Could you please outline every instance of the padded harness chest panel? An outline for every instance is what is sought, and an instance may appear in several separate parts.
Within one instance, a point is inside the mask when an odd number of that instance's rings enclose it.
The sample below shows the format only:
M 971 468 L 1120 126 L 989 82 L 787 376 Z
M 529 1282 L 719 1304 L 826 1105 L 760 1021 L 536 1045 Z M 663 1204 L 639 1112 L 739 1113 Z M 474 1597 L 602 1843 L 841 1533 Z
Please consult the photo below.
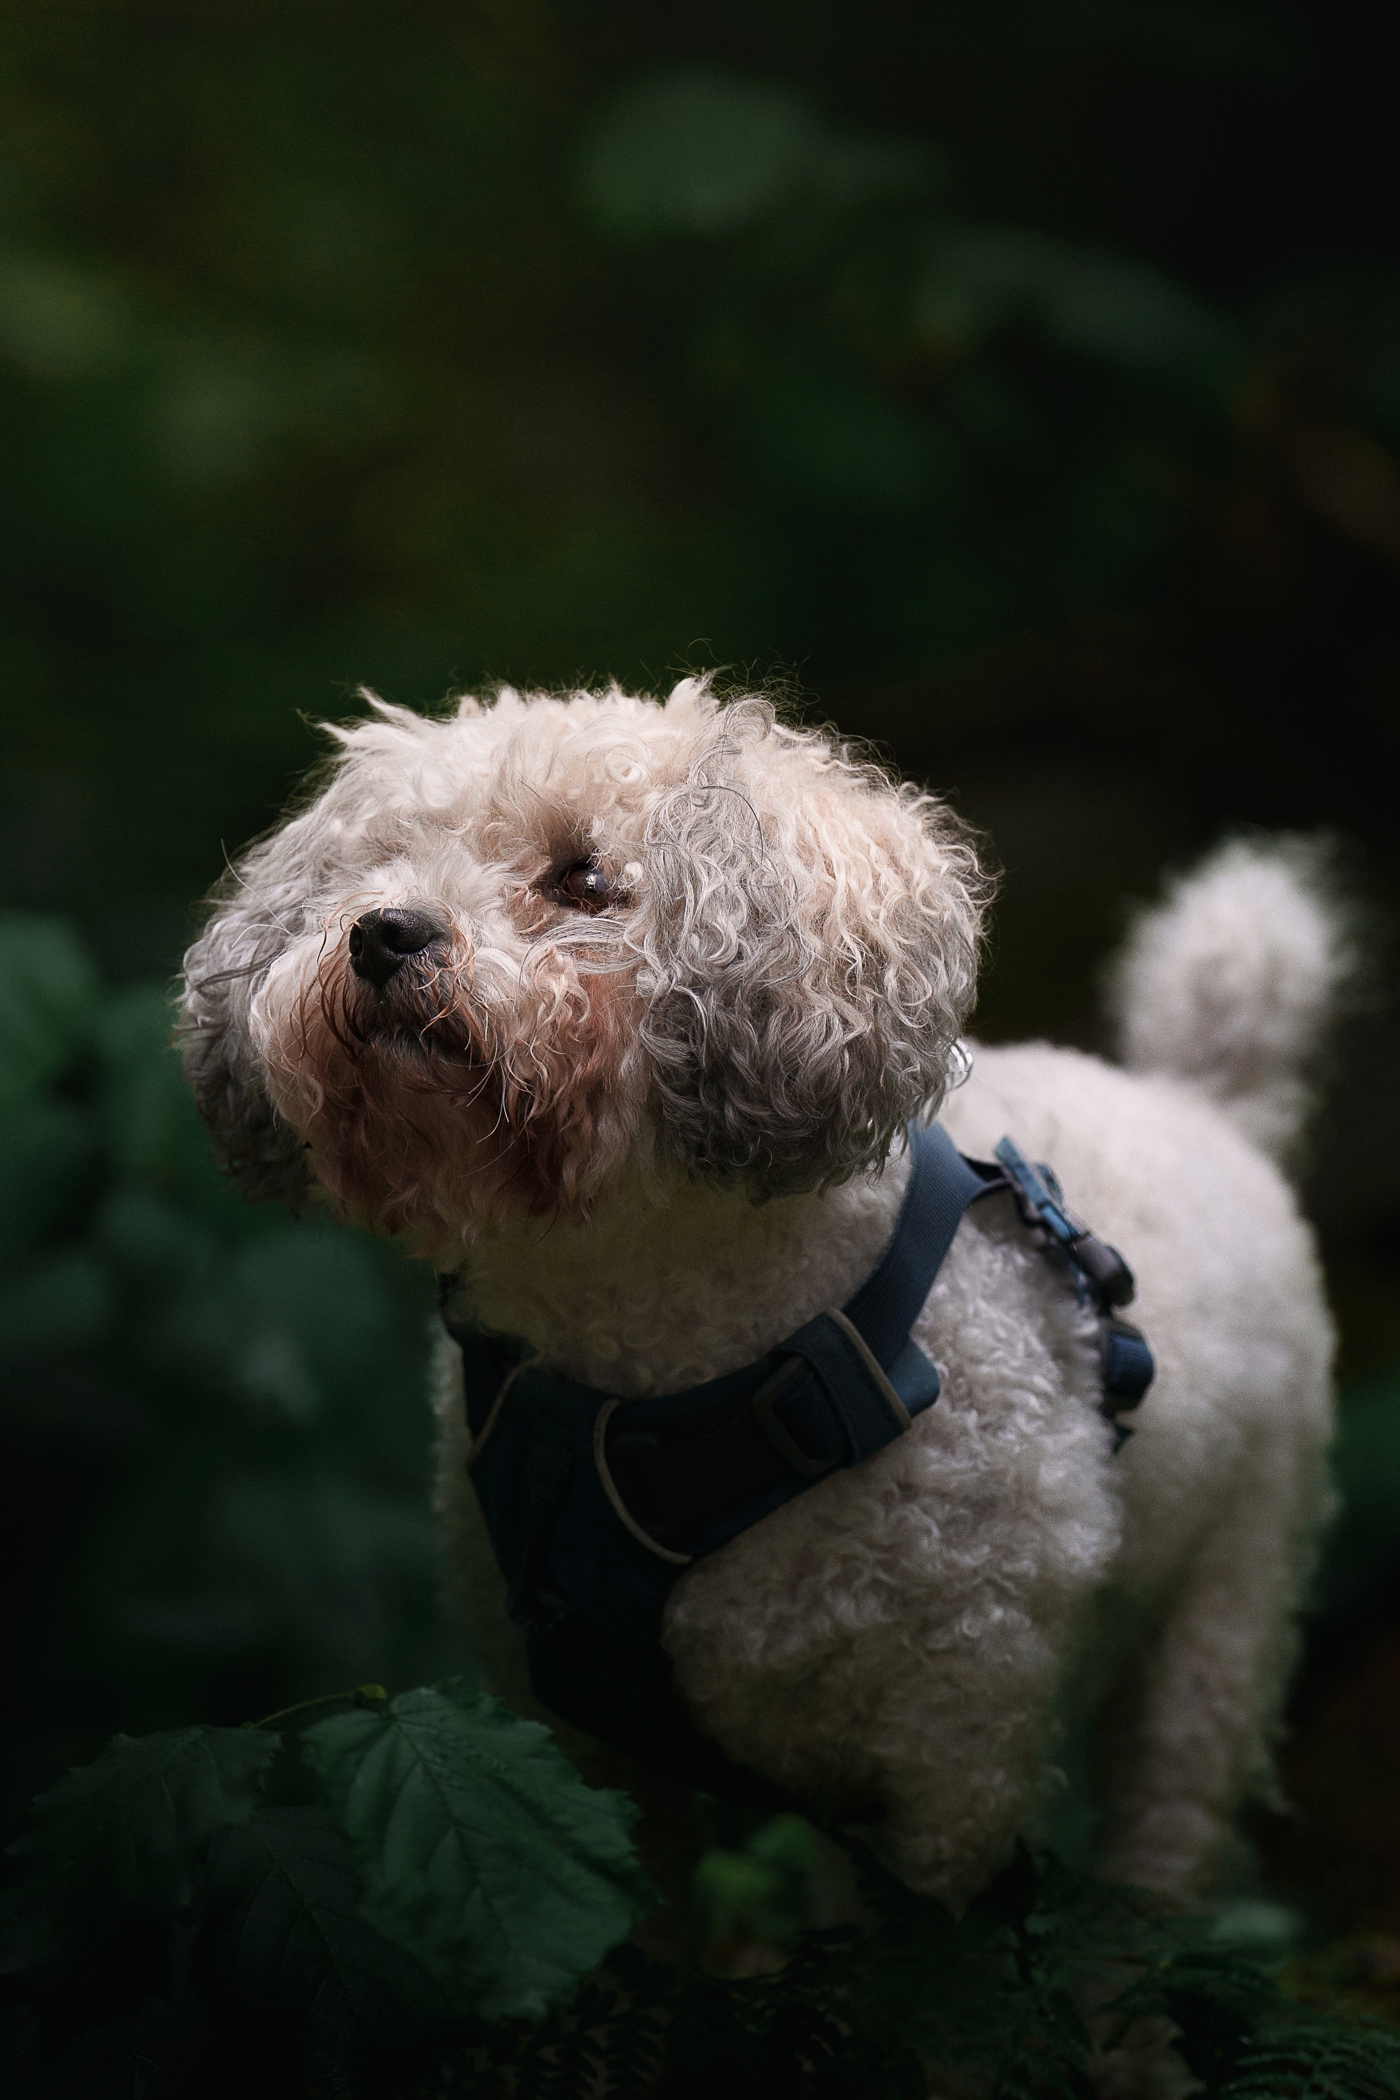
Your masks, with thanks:
M 1052 1198 L 1014 1148 L 1004 1144 L 996 1166 L 966 1160 L 938 1125 L 910 1130 L 911 1172 L 895 1229 L 877 1266 L 842 1309 L 819 1314 L 753 1365 L 677 1394 L 624 1402 L 529 1362 L 520 1343 L 448 1323 L 462 1352 L 472 1452 L 468 1464 L 495 1552 L 509 1586 L 509 1609 L 526 1633 L 534 1692 L 561 1718 L 698 1786 L 733 1786 L 736 1770 L 691 1726 L 679 1703 L 659 1638 L 666 1597 L 685 1564 L 718 1548 L 836 1469 L 857 1465 L 894 1440 L 939 1396 L 938 1372 L 909 1336 L 968 1206 L 996 1190 L 1012 1190 L 1025 1223 L 1074 1271 L 1081 1297 L 1096 1293 L 1103 1325 L 1116 1329 L 1120 1356 L 1137 1341 L 1150 1379 L 1152 1362 L 1135 1330 L 1116 1318 L 1074 1251 L 1076 1239 L 1123 1266 Z M 1136 1358 L 1128 1366 L 1129 1385 L 1144 1369 Z M 1063 1229 L 1057 1232 L 1041 1212 L 1048 1206 Z M 1117 1405 L 1135 1404 L 1124 1386 Z M 1105 1334 L 1106 1367 L 1115 1343 Z

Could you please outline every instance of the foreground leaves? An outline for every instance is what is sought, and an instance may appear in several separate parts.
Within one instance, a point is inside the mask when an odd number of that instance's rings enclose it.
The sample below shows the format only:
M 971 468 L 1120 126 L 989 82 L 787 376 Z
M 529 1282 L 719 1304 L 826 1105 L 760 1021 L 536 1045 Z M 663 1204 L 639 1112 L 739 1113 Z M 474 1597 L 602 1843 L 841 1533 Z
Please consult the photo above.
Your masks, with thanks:
M 1324 2017 L 1277 2024 L 1243 2050 L 1235 2074 L 1220 2091 L 1221 2100 L 1393 2100 L 1400 2088 L 1400 2036 L 1376 2023 L 1357 2022 L 1351 2029 Z
M 193 1727 L 140 1738 L 117 1736 L 91 1765 L 72 1772 L 36 1800 L 36 1828 L 8 1849 L 28 1868 L 24 1880 L 9 1895 L 4 1922 L 3 1967 L 12 1970 L 52 1956 L 68 1903 L 76 1896 L 113 1899 L 145 1911 L 179 1911 L 192 1901 L 209 1841 L 221 1830 L 247 1819 L 282 1738 L 266 1732 Z
M 421 1960 L 460 2004 L 490 2018 L 537 2017 L 565 2000 L 581 1979 L 657 1900 L 638 1867 L 629 1834 L 637 1810 L 623 1796 L 587 1788 L 542 1727 L 521 1720 L 459 1679 L 401 1695 L 384 1712 L 334 1715 L 306 1731 L 303 1751 L 327 1789 L 358 1861 L 364 1912 L 377 1929 Z
M 448 2008 L 423 1967 L 369 1926 L 357 1908 L 354 1859 L 330 1812 L 314 1805 L 260 1810 L 247 1823 L 227 1830 L 216 1852 L 209 1894 L 214 1903 L 229 1905 L 224 1942 L 236 1976 L 256 1986 L 275 1986 L 303 2002 L 314 2043 L 333 2056 L 341 2055 L 357 2025 L 384 2025 L 395 2016 L 423 2019 L 446 2016 Z
M 48 2100 L 132 2092 L 206 2099 L 326 2100 L 596 2100 L 707 2100 L 731 2090 L 810 2100 L 911 2100 L 968 2082 L 1001 2100 L 1088 2100 L 1118 2050 L 1133 2076 L 1196 2078 L 1214 2100 L 1387 2100 L 1400 2091 L 1400 2033 L 1287 1997 L 1267 1964 L 1212 1936 L 1211 1920 L 1165 1914 L 1155 1899 L 1110 1887 L 1025 1850 L 958 1920 L 863 1859 L 864 1924 L 803 1933 L 793 1880 L 790 1911 L 744 1900 L 729 1929 L 777 1932 L 787 1953 L 778 1970 L 740 1982 L 645 1958 L 624 1936 L 654 1899 L 631 1850 L 632 1803 L 585 1787 L 546 1734 L 455 1679 L 316 1722 L 278 1758 L 279 1738 L 265 1730 L 187 1729 L 143 1739 L 122 1738 L 40 1799 L 35 1831 L 13 1850 L 25 1872 L 10 1896 L 9 1981 L 0 2020 L 17 2092 Z M 791 1817 L 762 1826 L 727 1864 L 742 1860 L 802 1866 L 812 1834 Z

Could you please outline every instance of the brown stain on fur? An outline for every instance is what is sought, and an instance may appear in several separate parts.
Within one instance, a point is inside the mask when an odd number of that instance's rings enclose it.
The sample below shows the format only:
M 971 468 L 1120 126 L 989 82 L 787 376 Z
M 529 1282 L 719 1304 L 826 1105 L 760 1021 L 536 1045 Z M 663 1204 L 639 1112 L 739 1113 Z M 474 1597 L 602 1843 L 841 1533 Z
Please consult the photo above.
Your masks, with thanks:
M 617 1124 L 617 1079 L 635 1029 L 635 991 L 615 974 L 585 975 L 553 945 L 536 948 L 521 973 L 519 997 L 508 1013 L 474 994 L 471 944 L 455 934 L 447 957 L 425 965 L 405 963 L 381 992 L 355 978 L 344 939 L 337 941 L 291 1008 L 269 1055 L 285 1114 L 304 1132 L 321 1180 L 355 1222 L 406 1240 L 417 1254 L 462 1246 L 464 1221 L 477 1230 L 522 1207 L 534 1215 L 582 1216 L 609 1125 Z

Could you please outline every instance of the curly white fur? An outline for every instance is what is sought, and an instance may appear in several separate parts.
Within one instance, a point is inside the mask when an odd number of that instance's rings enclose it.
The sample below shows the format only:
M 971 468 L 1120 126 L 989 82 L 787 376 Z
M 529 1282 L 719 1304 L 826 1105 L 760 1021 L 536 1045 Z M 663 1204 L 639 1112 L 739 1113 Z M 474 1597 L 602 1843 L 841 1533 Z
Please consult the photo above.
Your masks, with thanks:
M 1332 897 L 1327 859 L 1313 840 L 1279 839 L 1262 848 L 1247 841 L 1232 842 L 1192 876 L 1176 883 L 1163 907 L 1142 916 L 1112 976 L 1111 993 L 1119 1024 L 1122 1059 L 1130 1069 L 1179 1075 L 1216 1099 L 1247 1136 L 1275 1157 L 1285 1153 L 1299 1129 L 1307 1102 L 1307 1074 L 1355 961 L 1345 913 Z
M 435 722 L 385 707 L 341 736 L 342 758 L 315 800 L 242 861 L 187 961 L 186 1052 L 198 1099 L 235 1170 L 257 1191 L 324 1195 L 450 1271 L 459 1309 L 528 1341 L 548 1365 L 625 1398 L 673 1391 L 746 1363 L 861 1282 L 887 1238 L 905 1180 L 901 1125 L 937 1108 L 962 1149 L 985 1157 L 1004 1133 L 1058 1171 L 1071 1204 L 1129 1257 L 1159 1374 L 1121 1455 L 1102 1416 L 1092 1322 L 1001 1204 L 983 1204 L 964 1223 L 915 1331 L 944 1374 L 942 1399 L 878 1457 L 819 1484 L 680 1577 L 668 1607 L 664 1641 L 692 1714 L 732 1755 L 867 1828 L 907 1881 L 961 1905 L 1054 1800 L 1065 1728 L 1089 1733 L 1102 1865 L 1130 1880 L 1186 1894 L 1213 1872 L 1243 1793 L 1265 1783 L 1297 1594 L 1322 1506 L 1331 1338 L 1312 1245 L 1288 1187 L 1253 1138 L 1283 1145 L 1338 968 L 1338 923 L 1298 850 L 1234 847 L 1143 924 L 1118 981 L 1130 1073 L 1047 1046 L 976 1051 L 970 1080 L 954 1092 L 986 894 L 969 838 L 942 805 L 861 765 L 830 739 L 784 727 L 754 698 L 720 710 L 703 681 L 684 681 L 663 707 L 617 693 L 471 701 Z M 460 1393 L 445 1376 L 439 1499 L 475 1617 L 489 1623 L 498 1601 L 462 1459 Z M 357 918 L 388 906 L 425 912 L 439 936 L 378 989 L 355 975 L 347 939 Z M 606 908 L 585 916 L 559 887 L 559 869 L 580 861 L 607 876 Z M 485 1643 L 507 1668 L 499 1623 Z

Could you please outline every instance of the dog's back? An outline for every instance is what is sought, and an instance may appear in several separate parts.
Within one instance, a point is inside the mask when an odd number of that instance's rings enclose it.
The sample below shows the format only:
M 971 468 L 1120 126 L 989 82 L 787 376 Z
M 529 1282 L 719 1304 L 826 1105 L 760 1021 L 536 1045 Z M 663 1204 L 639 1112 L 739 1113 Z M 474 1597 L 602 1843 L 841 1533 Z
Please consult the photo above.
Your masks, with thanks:
M 968 1084 L 945 1105 L 944 1120 L 964 1150 L 982 1151 L 1007 1129 L 1030 1155 L 1053 1162 L 1071 1204 L 1126 1253 L 1139 1283 L 1133 1312 L 1152 1340 L 1159 1372 L 1116 1468 L 1122 1484 L 1123 1532 L 1114 1577 L 1138 1651 L 1118 1700 L 1122 1734 L 1136 1738 L 1120 1775 L 1107 1863 L 1122 1877 L 1172 1887 L 1192 1879 L 1191 1863 L 1218 1851 L 1219 1823 L 1231 1800 L 1264 1773 L 1267 1737 L 1290 1651 L 1289 1625 L 1325 1505 L 1332 1332 L 1311 1235 L 1278 1163 L 1293 1150 L 1308 1103 L 1308 1075 L 1351 961 L 1346 919 L 1314 850 L 1287 843 L 1229 846 L 1140 921 L 1113 978 L 1124 1069 L 1041 1044 L 977 1052 Z

